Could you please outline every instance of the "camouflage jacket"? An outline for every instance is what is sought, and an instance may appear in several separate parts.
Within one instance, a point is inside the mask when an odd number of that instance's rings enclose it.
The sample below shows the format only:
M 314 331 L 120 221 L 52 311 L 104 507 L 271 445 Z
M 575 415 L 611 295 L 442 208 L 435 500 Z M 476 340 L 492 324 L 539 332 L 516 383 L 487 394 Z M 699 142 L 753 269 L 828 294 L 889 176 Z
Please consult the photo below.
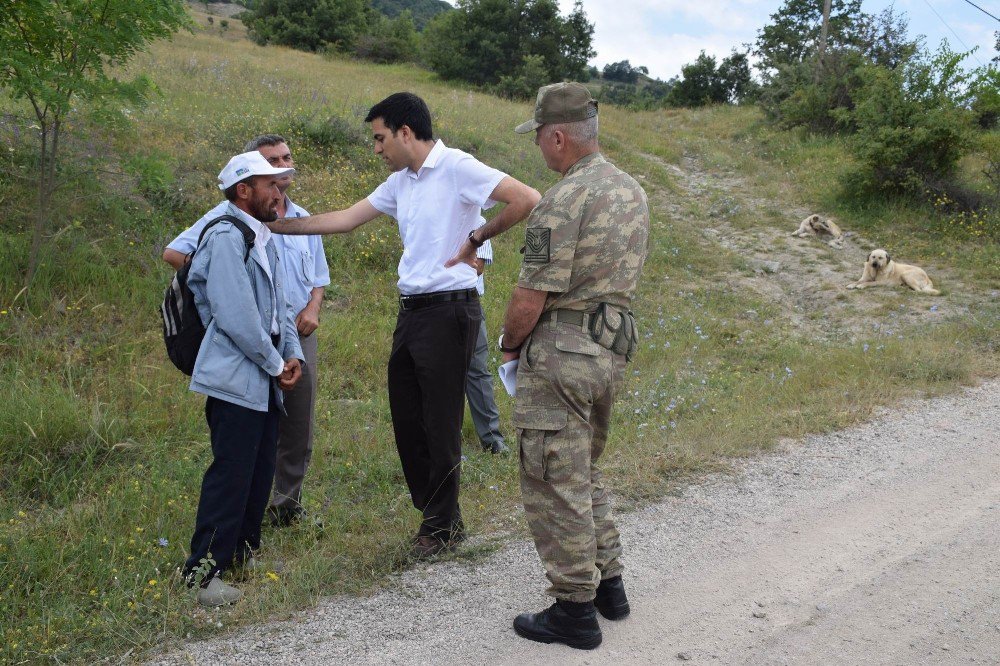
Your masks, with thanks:
M 547 191 L 528 218 L 523 262 L 518 282 L 521 287 L 550 292 L 543 309 L 593 310 L 601 301 L 625 310 L 629 308 L 648 250 L 649 214 L 645 192 L 633 178 L 609 162 L 598 152 L 582 158 L 568 170 L 563 179 Z

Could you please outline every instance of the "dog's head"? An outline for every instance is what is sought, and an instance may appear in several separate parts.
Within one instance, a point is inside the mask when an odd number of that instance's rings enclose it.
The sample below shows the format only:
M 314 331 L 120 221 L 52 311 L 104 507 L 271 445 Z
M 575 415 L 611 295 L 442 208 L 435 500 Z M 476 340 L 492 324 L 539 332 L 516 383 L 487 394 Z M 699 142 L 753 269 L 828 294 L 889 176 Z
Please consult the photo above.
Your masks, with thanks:
M 814 215 L 810 218 L 810 225 L 813 231 L 819 234 L 830 233 L 830 228 L 827 220 L 822 219 L 819 215 Z
M 892 261 L 890 255 L 883 249 L 876 249 L 869 254 L 867 263 L 871 268 L 877 272 L 885 268 Z
M 814 231 L 820 231 L 822 223 L 821 217 L 817 214 L 813 214 L 806 218 L 803 223 Z

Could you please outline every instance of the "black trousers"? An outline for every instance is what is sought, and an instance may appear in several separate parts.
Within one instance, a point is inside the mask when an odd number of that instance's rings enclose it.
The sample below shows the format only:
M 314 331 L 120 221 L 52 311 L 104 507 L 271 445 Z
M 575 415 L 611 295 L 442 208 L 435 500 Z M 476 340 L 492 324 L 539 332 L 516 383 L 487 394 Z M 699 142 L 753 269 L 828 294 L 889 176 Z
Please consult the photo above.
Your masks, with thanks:
M 396 444 L 406 481 L 415 507 L 424 514 L 419 534 L 444 539 L 463 529 L 458 498 L 461 455 L 461 429 L 464 412 L 465 386 L 470 360 L 476 344 L 482 313 L 478 300 L 466 301 L 436 303 L 419 309 L 399 312 L 388 367 L 388 392 Z
M 274 474 L 278 433 L 279 413 L 272 390 L 267 412 L 257 411 L 212 397 L 207 398 L 205 412 L 210 431 L 214 459 L 203 478 L 194 534 L 191 543 L 191 554 L 184 567 L 184 575 L 189 577 L 210 552 L 215 563 L 203 580 L 204 585 L 217 573 L 246 560 L 260 547 L 261 525 L 268 501 Z

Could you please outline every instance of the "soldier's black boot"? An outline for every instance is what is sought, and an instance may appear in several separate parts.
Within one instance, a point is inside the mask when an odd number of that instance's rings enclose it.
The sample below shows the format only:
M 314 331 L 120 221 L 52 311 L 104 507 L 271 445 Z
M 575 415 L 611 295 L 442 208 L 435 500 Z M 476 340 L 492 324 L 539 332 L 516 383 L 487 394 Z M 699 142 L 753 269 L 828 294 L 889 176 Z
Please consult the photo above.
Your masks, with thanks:
M 601 581 L 597 589 L 594 605 L 603 617 L 610 620 L 622 620 L 630 614 L 630 608 L 621 575 Z
M 547 609 L 537 613 L 524 613 L 515 618 L 513 625 L 517 634 L 530 640 L 545 643 L 559 642 L 578 649 L 594 649 L 602 643 L 602 635 L 593 602 L 572 602 L 559 600 Z

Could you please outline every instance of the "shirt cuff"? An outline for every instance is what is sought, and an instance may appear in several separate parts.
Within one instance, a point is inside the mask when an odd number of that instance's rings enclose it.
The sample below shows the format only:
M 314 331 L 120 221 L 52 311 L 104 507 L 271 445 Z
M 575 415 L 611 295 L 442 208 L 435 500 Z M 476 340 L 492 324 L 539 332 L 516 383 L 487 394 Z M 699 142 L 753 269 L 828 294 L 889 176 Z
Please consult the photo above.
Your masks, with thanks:
M 276 351 L 274 356 L 270 359 L 264 369 L 271 377 L 279 377 L 282 373 L 284 369 L 284 362 Z

